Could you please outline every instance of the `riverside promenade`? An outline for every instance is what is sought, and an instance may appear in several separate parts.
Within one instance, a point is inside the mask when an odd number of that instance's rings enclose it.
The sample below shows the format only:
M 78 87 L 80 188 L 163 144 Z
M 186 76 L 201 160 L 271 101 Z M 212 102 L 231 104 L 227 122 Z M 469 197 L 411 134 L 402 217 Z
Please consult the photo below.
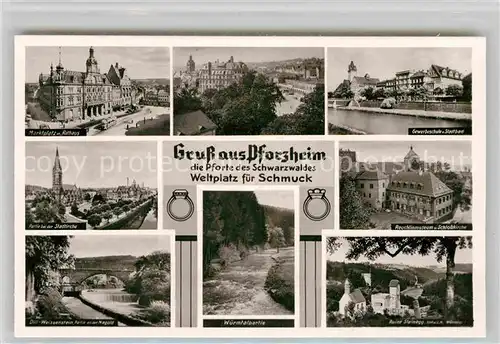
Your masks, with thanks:
M 339 107 L 338 110 L 354 111 L 358 111 L 370 113 L 381 114 L 387 114 L 407 116 L 421 117 L 441 119 L 451 120 L 470 121 L 472 120 L 472 114 L 470 113 L 441 112 L 437 111 L 413 110 L 401 109 L 386 109 L 370 107 Z

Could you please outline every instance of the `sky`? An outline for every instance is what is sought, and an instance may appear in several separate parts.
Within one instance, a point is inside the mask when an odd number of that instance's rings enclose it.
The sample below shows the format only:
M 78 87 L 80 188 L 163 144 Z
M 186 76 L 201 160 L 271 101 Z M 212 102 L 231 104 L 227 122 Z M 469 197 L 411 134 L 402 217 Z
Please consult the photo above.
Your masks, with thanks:
M 94 56 L 98 63 L 101 73 L 107 73 L 111 65 L 113 65 L 117 62 L 126 69 L 128 76 L 132 79 L 159 78 L 170 79 L 170 53 L 168 48 L 156 47 L 94 47 Z M 59 56 L 59 47 L 26 47 L 26 82 L 38 82 L 39 73 L 50 74 L 50 63 L 57 67 Z M 86 68 L 86 61 L 89 55 L 89 47 L 67 47 L 61 47 L 61 61 L 65 69 L 76 71 L 85 72 Z
M 174 48 L 173 55 L 175 69 L 185 68 L 186 64 L 191 54 L 196 64 L 196 69 L 208 62 L 213 62 L 217 60 L 226 61 L 233 55 L 235 62 L 243 62 L 247 63 L 258 62 L 268 62 L 285 60 L 297 58 L 312 58 L 310 57 L 324 58 L 324 49 L 311 47 L 303 48 L 270 48 L 264 47 L 256 48 L 252 48 L 230 47 L 232 48 L 218 47 L 214 48 L 208 47 L 192 47 L 186 48 Z
M 108 142 L 26 142 L 26 177 L 25 184 L 48 187 L 52 187 L 52 170 L 55 158 L 56 147 L 58 147 L 63 175 L 63 184 L 76 184 L 79 188 L 94 187 L 115 187 L 121 185 L 126 185 L 128 176 L 131 184 L 134 178 L 140 186 L 144 181 L 144 186 L 157 188 L 157 167 L 156 150 L 157 146 L 155 142 Z
M 393 258 L 387 255 L 382 256 L 372 262 L 382 264 L 402 264 L 412 266 L 446 266 L 446 261 L 444 260 L 440 263 L 437 262 L 434 253 L 426 256 L 422 256 L 417 254 L 413 255 L 407 255 L 399 254 Z M 327 253 L 327 259 L 331 261 L 346 262 L 355 262 L 345 259 L 349 246 L 344 238 L 340 239 L 342 244 L 337 251 L 332 254 Z M 472 263 L 472 249 L 457 249 L 455 257 L 455 263 Z M 360 257 L 356 262 L 370 262 L 365 257 Z
M 457 70 L 464 74 L 472 73 L 471 60 L 472 48 L 329 48 L 327 54 L 327 87 L 329 91 L 334 91 L 341 82 L 347 78 L 347 69 L 350 62 L 353 61 L 357 68 L 357 76 L 363 76 L 367 74 L 374 78 L 378 78 L 382 80 L 394 78 L 396 72 L 409 69 L 421 69 L 428 70 L 431 64 L 435 64 Z
M 72 254 L 76 257 L 94 257 L 114 255 L 126 255 L 139 256 L 149 254 L 156 251 L 171 252 L 171 237 L 167 235 L 137 235 L 132 235 L 85 235 L 73 236 L 70 240 L 69 254 Z
M 460 154 L 463 153 L 463 165 L 470 167 L 472 162 L 471 149 L 471 143 L 468 141 L 423 141 L 387 142 L 379 141 L 377 142 L 371 141 L 369 142 L 350 142 L 340 143 L 340 149 L 346 149 L 355 150 L 357 154 L 356 158 L 358 162 L 380 162 L 384 161 L 397 162 L 402 162 L 412 145 L 414 152 L 418 154 L 421 160 L 429 162 L 436 161 L 444 161 L 449 163 L 453 166 L 460 166 Z
M 277 207 L 290 209 L 294 209 L 294 194 L 292 190 L 256 190 L 254 192 L 256 196 L 259 203 L 263 205 L 268 205 Z

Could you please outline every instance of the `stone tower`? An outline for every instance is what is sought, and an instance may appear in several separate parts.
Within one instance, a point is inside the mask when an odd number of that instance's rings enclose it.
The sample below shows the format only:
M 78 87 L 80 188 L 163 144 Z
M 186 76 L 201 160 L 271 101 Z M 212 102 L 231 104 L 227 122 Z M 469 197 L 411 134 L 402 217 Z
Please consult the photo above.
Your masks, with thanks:
M 344 285 L 344 294 L 350 295 L 349 294 L 351 293 L 351 285 L 349 280 L 347 279 L 346 278 Z
M 348 78 L 349 82 L 352 82 L 353 78 L 353 77 L 357 76 L 357 68 L 353 62 L 352 60 L 348 66 Z
M 410 150 L 409 151 L 404 158 L 404 163 L 405 171 L 414 171 L 413 165 L 420 164 L 420 158 L 418 154 L 414 151 L 412 146 L 410 146 Z
M 56 154 L 53 168 L 52 173 L 52 189 L 54 193 L 57 202 L 60 203 L 61 199 L 61 195 L 63 184 L 63 174 L 60 162 L 58 148 L 56 148 Z
M 95 48 L 91 47 L 89 49 L 89 56 L 86 62 L 86 70 L 87 74 L 99 74 L 99 68 L 98 63 L 94 56 L 94 49 Z
M 190 54 L 189 59 L 186 64 L 186 72 L 191 73 L 195 71 L 195 62 L 192 58 L 192 54 L 191 56 Z

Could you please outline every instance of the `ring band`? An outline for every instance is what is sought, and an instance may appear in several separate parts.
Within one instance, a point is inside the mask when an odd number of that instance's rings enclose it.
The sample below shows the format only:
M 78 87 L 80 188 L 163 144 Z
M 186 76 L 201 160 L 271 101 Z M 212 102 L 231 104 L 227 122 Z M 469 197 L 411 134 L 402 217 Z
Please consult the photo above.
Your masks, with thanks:
M 329 214 L 331 210 L 331 205 L 329 201 L 325 195 L 327 190 L 323 189 L 308 189 L 308 195 L 305 200 L 303 206 L 303 210 L 306 217 L 313 221 L 320 221 L 325 219 Z M 318 215 L 313 215 L 309 209 L 311 201 L 316 199 L 321 200 L 325 206 L 325 210 L 322 214 Z
M 169 215 L 173 220 L 181 222 L 187 220 L 191 217 L 194 212 L 194 204 L 189 195 L 188 191 L 184 189 L 177 189 L 173 191 L 173 192 L 171 197 L 167 203 L 167 211 Z M 184 202 L 188 204 L 188 209 L 189 209 L 187 213 L 182 215 L 176 214 L 173 212 L 172 207 L 175 202 Z

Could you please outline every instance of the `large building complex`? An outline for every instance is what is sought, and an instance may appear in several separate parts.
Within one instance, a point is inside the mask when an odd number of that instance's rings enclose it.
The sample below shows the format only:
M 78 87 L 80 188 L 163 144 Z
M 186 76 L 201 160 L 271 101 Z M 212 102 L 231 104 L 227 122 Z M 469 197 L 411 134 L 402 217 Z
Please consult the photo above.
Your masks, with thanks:
M 198 83 L 199 92 L 202 93 L 209 89 L 219 90 L 227 87 L 233 83 L 238 81 L 248 69 L 247 65 L 242 62 L 235 62 L 232 55 L 227 62 L 220 62 L 218 59 L 214 62 L 209 62 L 203 65 L 199 72 L 199 85 Z M 193 62 L 193 69 L 194 67 L 194 60 Z
M 426 223 L 440 222 L 452 217 L 453 211 L 453 191 L 431 171 L 424 171 L 424 164 L 417 155 L 411 146 L 409 151 L 406 155 L 402 164 L 403 170 L 399 169 L 395 164 L 388 162 L 383 162 L 368 165 L 360 163 L 356 163 L 355 152 L 340 150 L 340 165 L 346 169 L 341 172 L 351 174 L 355 181 L 359 197 L 367 204 L 376 210 L 387 209 L 401 213 Z M 347 160 L 355 162 L 347 165 Z
M 353 92 L 355 99 L 361 97 L 361 91 L 369 86 L 375 89 L 383 89 L 388 93 L 403 90 L 415 89 L 423 87 L 437 98 L 445 96 L 445 91 L 448 86 L 453 85 L 463 86 L 462 82 L 464 75 L 458 71 L 448 67 L 444 67 L 433 64 L 426 70 L 405 70 L 396 72 L 393 78 L 382 80 L 378 78 L 374 78 L 367 74 L 363 76 L 357 76 L 358 69 L 352 60 L 347 67 L 347 78 L 338 86 L 334 92 L 334 98 L 341 94 L 341 90 L 347 87 Z
M 85 71 L 74 71 L 65 69 L 62 63 L 61 54 L 59 52 L 59 63 L 55 68 L 51 64 L 49 74 L 39 74 L 39 87 L 36 97 L 42 109 L 48 113 L 53 120 L 62 121 L 77 119 L 82 119 L 111 114 L 115 108 L 135 103 L 135 90 L 124 68 L 117 63 L 110 66 L 107 73 L 101 73 L 99 64 L 94 54 L 94 48 L 90 46 L 88 58 L 85 63 Z

